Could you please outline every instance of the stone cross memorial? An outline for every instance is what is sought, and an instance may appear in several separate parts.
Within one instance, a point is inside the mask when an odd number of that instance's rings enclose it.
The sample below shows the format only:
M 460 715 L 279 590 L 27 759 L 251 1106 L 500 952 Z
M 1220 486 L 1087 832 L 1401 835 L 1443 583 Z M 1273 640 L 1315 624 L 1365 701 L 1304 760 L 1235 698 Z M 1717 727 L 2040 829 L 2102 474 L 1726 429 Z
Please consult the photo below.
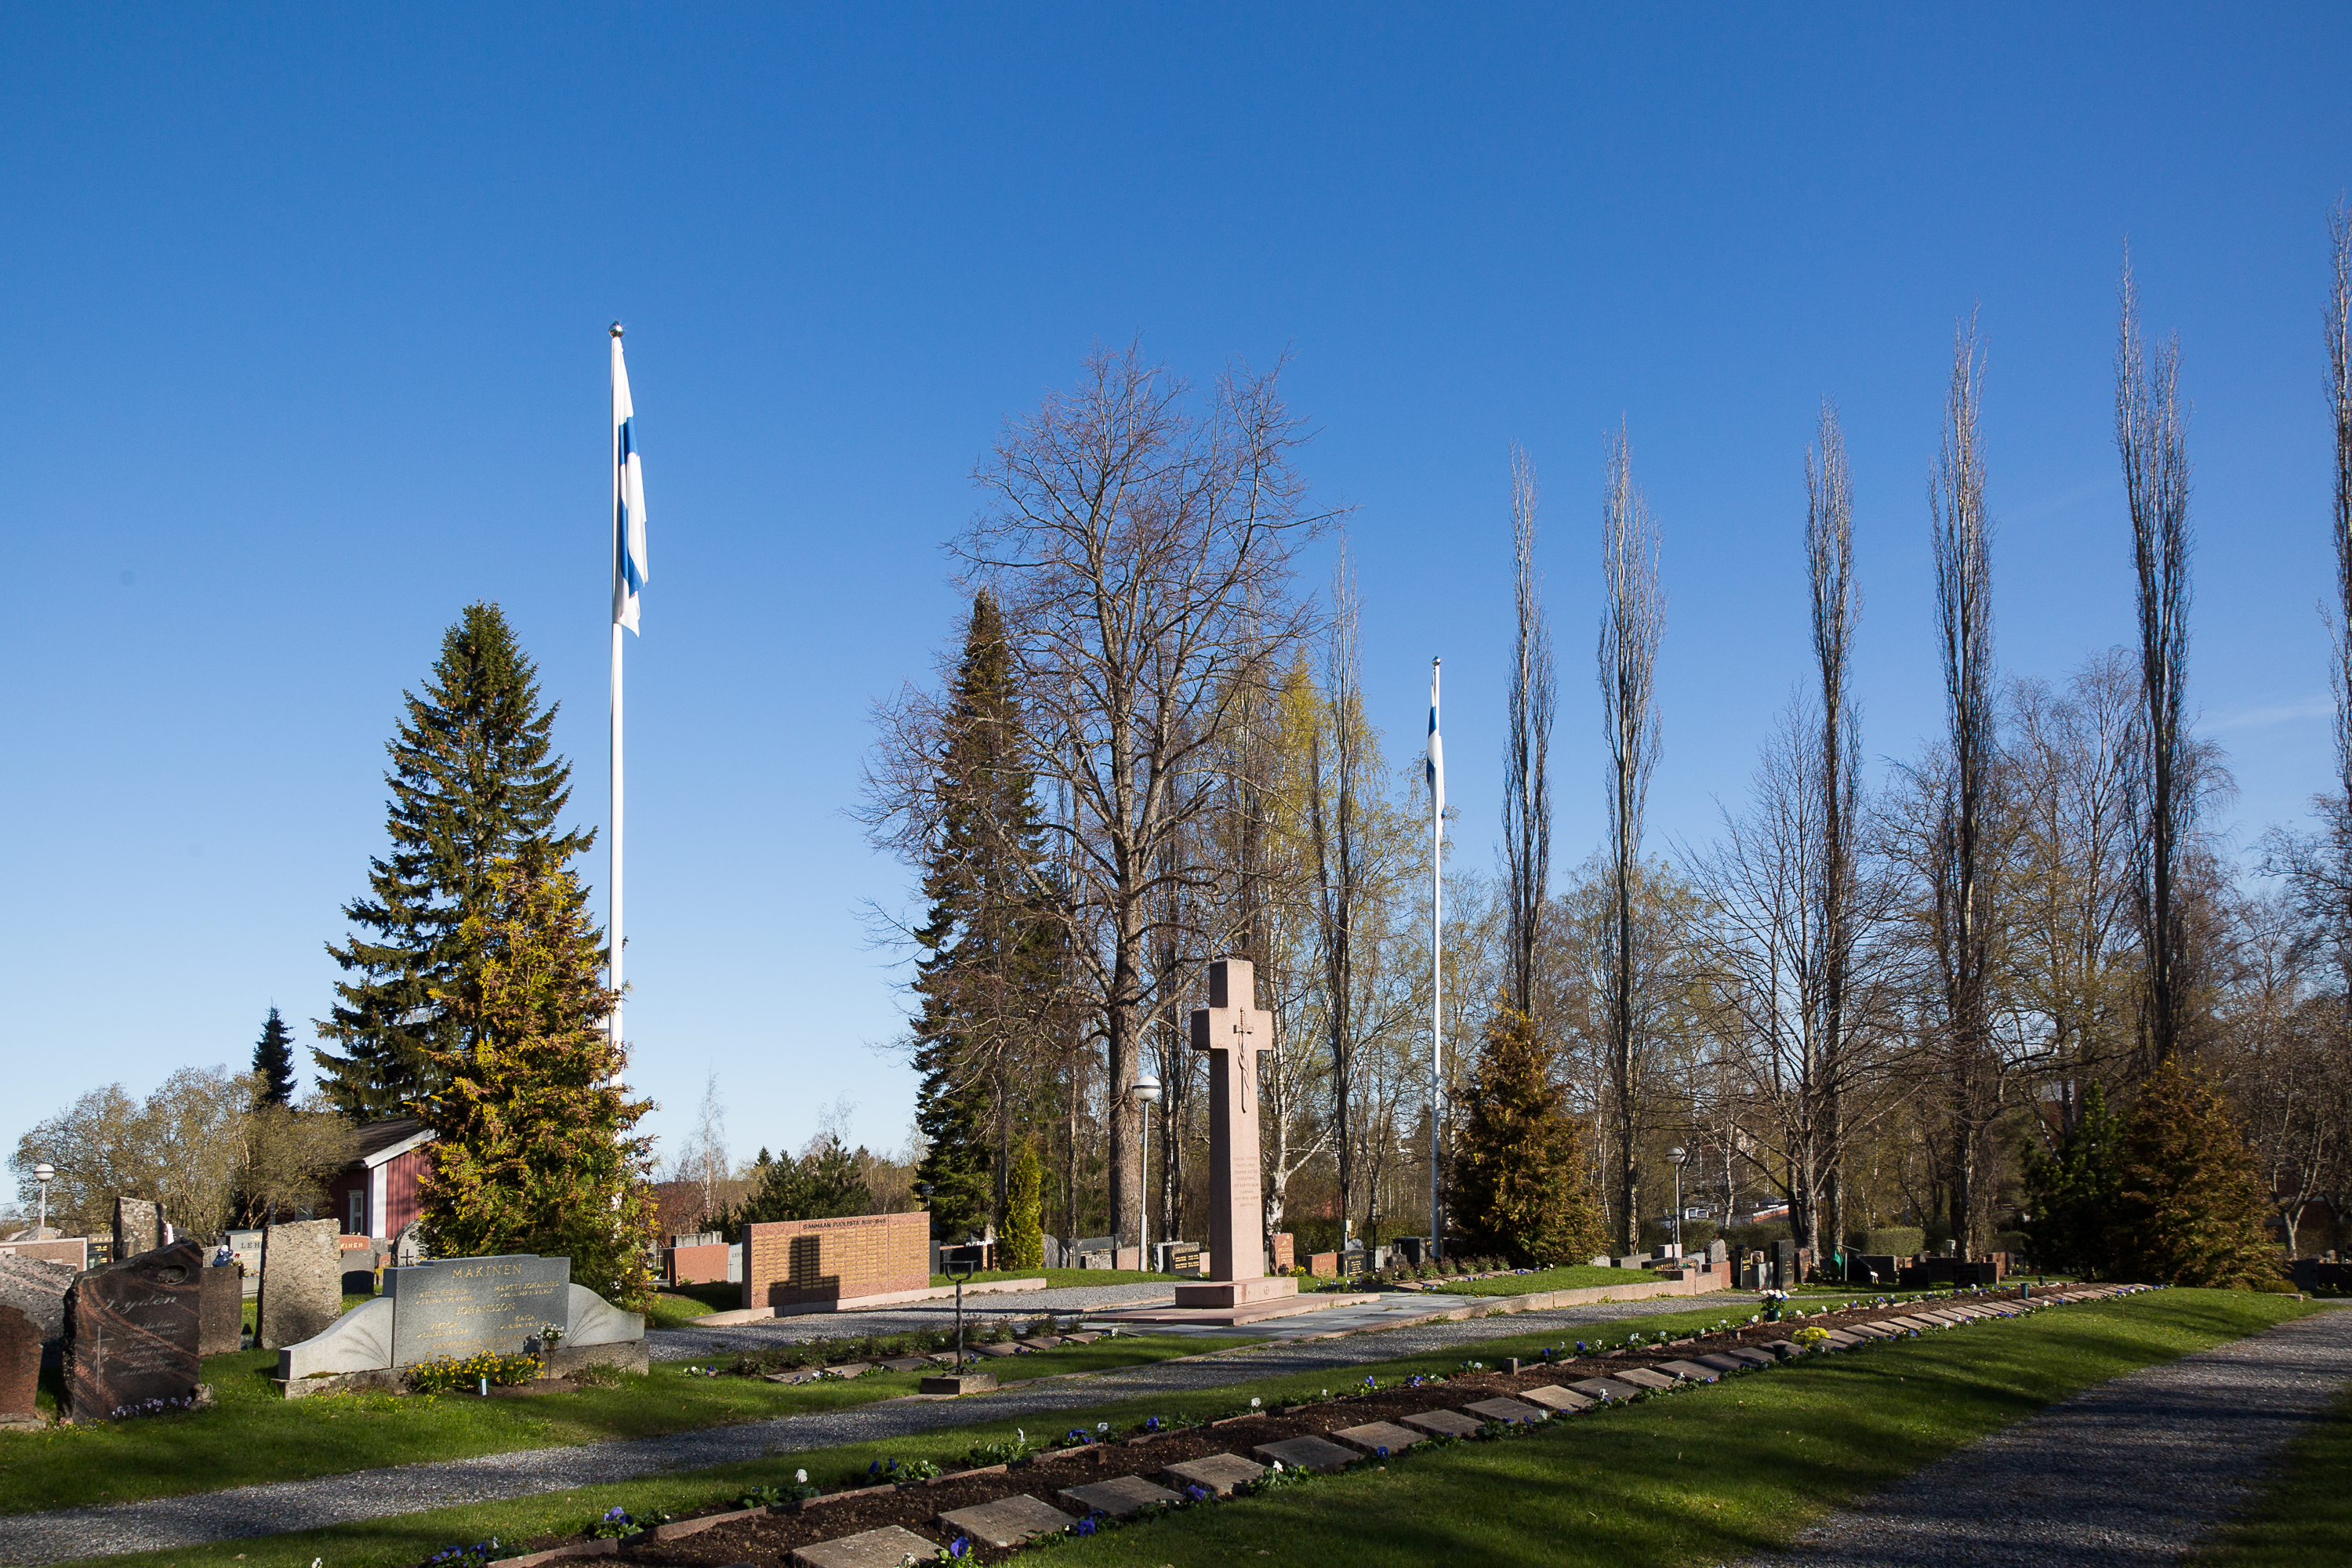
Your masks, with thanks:
M 1230 1308 L 1296 1295 L 1295 1280 L 1265 1277 L 1258 1114 L 1263 1053 L 1275 1047 L 1272 1016 L 1255 1005 L 1253 963 L 1230 957 L 1209 965 L 1209 1006 L 1191 1014 L 1191 1045 L 1211 1057 L 1210 1266 L 1208 1282 L 1176 1286 L 1176 1305 L 1181 1308 Z
M 65 1321 L 67 1342 L 66 1394 L 70 1418 L 77 1422 L 110 1419 L 137 1411 L 145 1402 L 193 1399 L 199 1381 L 199 1300 L 205 1252 L 194 1243 L 184 1241 L 86 1272 L 79 1278 L 67 1297 Z

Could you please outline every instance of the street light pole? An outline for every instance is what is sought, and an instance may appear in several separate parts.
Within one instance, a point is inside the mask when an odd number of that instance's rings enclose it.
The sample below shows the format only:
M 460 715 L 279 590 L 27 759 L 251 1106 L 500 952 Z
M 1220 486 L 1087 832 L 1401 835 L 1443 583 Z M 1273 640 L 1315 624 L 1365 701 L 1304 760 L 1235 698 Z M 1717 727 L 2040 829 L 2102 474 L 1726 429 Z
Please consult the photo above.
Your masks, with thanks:
M 36 1240 L 45 1239 L 47 1205 L 46 1201 L 47 1186 L 56 1175 L 55 1167 L 45 1162 L 36 1163 L 32 1173 L 38 1185 L 37 1215 L 34 1237 Z
M 1151 1230 L 1150 1210 L 1152 1188 L 1149 1155 L 1151 1106 L 1161 1097 L 1161 1085 L 1156 1076 L 1146 1073 L 1134 1081 L 1133 1093 L 1142 1110 L 1141 1143 L 1142 1201 L 1140 1205 L 1142 1233 L 1139 1238 L 1139 1261 L 1148 1270 L 1150 1267 Z
M 1687 1155 L 1686 1150 L 1679 1145 L 1669 1150 L 1669 1158 L 1674 1169 L 1675 1197 L 1674 1240 L 1678 1261 L 1683 1252 L 1683 1204 L 1680 1182 L 1682 1170 Z

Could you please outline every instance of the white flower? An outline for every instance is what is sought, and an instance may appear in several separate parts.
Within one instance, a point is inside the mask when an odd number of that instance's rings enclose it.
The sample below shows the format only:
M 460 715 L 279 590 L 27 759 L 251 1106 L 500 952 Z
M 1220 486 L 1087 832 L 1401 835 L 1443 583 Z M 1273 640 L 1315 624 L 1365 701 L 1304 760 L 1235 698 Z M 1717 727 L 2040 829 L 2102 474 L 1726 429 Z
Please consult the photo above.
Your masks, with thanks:
M 795 1470 L 795 1483 L 805 1485 L 808 1480 L 808 1472 L 803 1468 Z
M 1274 1471 L 1278 1472 L 1282 1471 L 1285 1468 L 1281 1461 L 1276 1460 L 1273 1464 L 1272 1468 Z
M 1260 1407 L 1261 1404 L 1261 1399 L 1254 1395 L 1250 1401 L 1251 1407 L 1255 1409 Z

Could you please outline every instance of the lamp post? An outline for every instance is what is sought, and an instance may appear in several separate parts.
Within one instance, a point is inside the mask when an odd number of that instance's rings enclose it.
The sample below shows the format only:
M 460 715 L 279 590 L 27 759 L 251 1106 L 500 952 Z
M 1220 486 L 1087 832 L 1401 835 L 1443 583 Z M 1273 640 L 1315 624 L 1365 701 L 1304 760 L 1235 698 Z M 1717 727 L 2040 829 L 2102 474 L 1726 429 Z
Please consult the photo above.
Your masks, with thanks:
M 1156 1076 L 1147 1073 L 1138 1076 L 1132 1087 L 1132 1092 L 1142 1111 L 1141 1145 L 1141 1218 L 1142 1233 L 1139 1237 L 1139 1258 L 1147 1269 L 1150 1268 L 1151 1229 L 1150 1220 L 1150 1201 L 1151 1194 L 1149 1152 L 1151 1106 L 1161 1097 L 1162 1087 Z
M 1677 1258 L 1681 1256 L 1683 1248 L 1683 1207 L 1681 1180 L 1682 1170 L 1689 1156 L 1688 1151 L 1681 1146 L 1675 1146 L 1669 1150 L 1669 1157 L 1674 1168 L 1675 1194 L 1674 1239 Z
M 34 1235 L 35 1240 L 45 1239 L 46 1223 L 46 1195 L 47 1184 L 54 1179 L 56 1173 L 54 1166 L 43 1161 L 33 1167 L 32 1173 L 38 1186 L 37 1216 Z

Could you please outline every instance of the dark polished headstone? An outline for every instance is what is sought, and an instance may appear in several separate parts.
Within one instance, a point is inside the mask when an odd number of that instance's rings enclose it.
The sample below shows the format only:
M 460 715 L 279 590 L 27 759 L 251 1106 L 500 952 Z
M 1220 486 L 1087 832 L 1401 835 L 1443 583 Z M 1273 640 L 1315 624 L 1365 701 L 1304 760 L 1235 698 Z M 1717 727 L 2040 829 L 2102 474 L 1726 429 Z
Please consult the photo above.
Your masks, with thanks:
M 395 1367 L 447 1357 L 461 1359 L 477 1353 L 516 1354 L 543 1324 L 567 1322 L 570 1258 L 530 1254 L 447 1259 L 384 1272 L 383 1294 L 393 1301 L 392 1352 Z
M 176 1401 L 194 1397 L 199 1378 L 200 1310 L 204 1250 L 193 1242 L 182 1242 L 94 1269 L 80 1276 L 66 1298 L 67 1402 L 70 1417 L 77 1422 L 111 1419 L 151 1400 Z
M 43 1344 L 39 1325 L 24 1313 L 0 1304 L 0 1427 L 40 1421 L 36 1403 Z
M 233 1264 L 206 1267 L 202 1273 L 199 1295 L 199 1354 L 205 1357 L 236 1352 L 243 1347 L 243 1283 L 236 1266 Z

